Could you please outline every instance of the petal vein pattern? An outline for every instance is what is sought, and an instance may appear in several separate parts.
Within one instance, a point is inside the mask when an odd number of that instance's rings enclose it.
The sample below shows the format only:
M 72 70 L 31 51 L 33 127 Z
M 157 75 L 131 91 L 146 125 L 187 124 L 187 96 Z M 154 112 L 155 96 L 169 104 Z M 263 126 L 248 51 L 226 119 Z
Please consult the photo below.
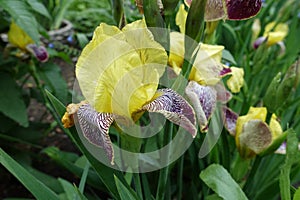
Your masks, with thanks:
M 112 143 L 108 134 L 109 128 L 112 123 L 114 120 L 113 115 L 108 113 L 99 113 L 94 110 L 89 104 L 85 104 L 85 105 L 80 106 L 77 112 L 77 114 L 78 122 L 83 133 L 87 140 L 93 144 L 104 149 L 105 152 L 112 165 L 114 164 L 114 153 L 112 145 Z
M 150 103 L 142 107 L 149 112 L 155 112 L 163 114 L 167 119 L 176 124 L 180 126 L 189 132 L 192 136 L 194 138 L 197 134 L 195 114 L 193 109 L 189 103 L 181 96 L 174 91 L 170 89 L 162 89 L 157 92 L 162 94 Z

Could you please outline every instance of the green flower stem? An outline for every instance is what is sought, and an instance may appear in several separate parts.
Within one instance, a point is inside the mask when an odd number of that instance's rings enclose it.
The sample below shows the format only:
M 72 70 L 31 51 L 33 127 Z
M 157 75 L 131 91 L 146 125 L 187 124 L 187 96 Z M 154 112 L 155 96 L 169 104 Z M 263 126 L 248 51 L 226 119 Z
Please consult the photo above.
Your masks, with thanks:
M 143 198 L 143 196 L 141 184 L 140 177 L 139 173 L 133 173 L 133 177 L 134 181 L 135 189 L 139 198 L 142 200 Z
M 84 189 L 86 182 L 90 166 L 90 164 L 87 160 L 81 177 L 81 178 L 78 189 L 82 194 L 84 193 Z
M 266 121 L 266 122 L 269 126 L 271 120 L 272 114 L 273 113 L 267 112 Z
M 177 199 L 180 199 L 178 200 L 182 199 L 182 194 L 183 178 L 183 173 L 184 157 L 184 153 L 180 158 L 178 164 L 179 165 L 178 170 L 178 174 L 177 178 L 178 178 L 177 182 L 178 184 L 178 188 Z
M 230 156 L 229 151 L 230 149 L 227 138 L 227 135 L 223 133 L 222 135 L 221 133 L 222 145 L 223 149 L 221 153 L 222 157 L 222 159 L 221 160 L 223 165 L 225 169 L 230 170 Z
M 56 112 L 55 112 L 51 106 L 51 104 L 42 85 L 40 81 L 40 79 L 38 73 L 37 73 L 35 64 L 31 59 L 29 62 L 29 71 L 35 82 L 37 87 L 41 94 L 45 103 L 46 108 L 47 108 L 54 117 L 57 118 Z
M 159 178 L 157 191 L 156 196 L 156 200 L 163 200 L 165 196 L 167 183 L 168 179 L 169 171 L 169 166 L 164 167 L 166 168 L 161 169 L 160 173 L 159 174 Z M 168 121 L 166 123 L 166 128 L 164 132 L 165 135 L 164 140 L 164 144 L 168 144 L 172 139 L 173 131 L 173 123 L 172 123 Z M 167 156 L 167 160 L 169 157 L 170 156 Z M 167 162 L 168 164 L 168 161 Z
M 244 186 L 244 191 L 249 193 L 250 192 L 250 188 L 254 180 L 254 179 L 256 172 L 258 169 L 262 160 L 262 157 L 258 156 L 256 156 L 250 172 L 248 178 L 247 176 L 247 180 Z

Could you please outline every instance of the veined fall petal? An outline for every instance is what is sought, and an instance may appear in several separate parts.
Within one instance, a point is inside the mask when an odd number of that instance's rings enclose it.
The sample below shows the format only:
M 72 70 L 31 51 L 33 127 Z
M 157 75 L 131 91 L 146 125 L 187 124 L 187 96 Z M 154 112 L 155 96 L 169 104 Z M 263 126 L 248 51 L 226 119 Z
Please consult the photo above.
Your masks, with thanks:
M 229 135 L 235 136 L 236 132 L 236 123 L 238 118 L 238 114 L 237 114 L 233 111 L 227 107 L 225 106 L 223 106 L 223 115 L 225 123 L 225 126 L 228 131 L 231 134 Z
M 216 107 L 217 95 L 217 93 L 215 89 L 211 86 L 203 86 L 194 81 L 190 81 L 188 85 L 185 90 L 185 92 L 192 103 L 194 107 L 197 116 L 201 131 L 205 132 L 206 131 L 207 131 L 208 126 L 208 122 L 214 111 Z
M 149 112 L 154 112 L 163 114 L 167 119 L 176 124 L 180 126 L 186 130 L 191 134 L 193 138 L 195 137 L 197 133 L 196 124 L 195 114 L 193 109 L 189 103 L 181 96 L 174 91 L 170 89 L 161 89 L 157 91 L 157 98 L 155 99 L 151 102 L 150 103 L 143 106 L 143 109 L 148 111 Z
M 81 106 L 80 106 L 75 117 L 79 124 L 84 136 L 93 144 L 99 147 L 103 148 L 109 160 L 112 165 L 114 164 L 114 153 L 112 145 L 112 143 L 108 134 L 109 128 L 112 123 L 114 120 L 113 114 L 109 113 L 99 113 L 92 108 L 89 104 L 85 104 Z
M 90 142 L 95 145 L 102 148 L 105 152 L 112 165 L 114 164 L 114 154 L 112 144 L 108 132 L 109 128 L 112 123 L 114 119 L 113 115 L 109 113 L 99 113 L 94 110 L 86 101 L 81 101 L 80 103 L 76 104 L 73 103 L 68 105 L 65 113 L 61 120 L 65 128 L 70 128 L 76 123 L 79 125 L 85 138 Z

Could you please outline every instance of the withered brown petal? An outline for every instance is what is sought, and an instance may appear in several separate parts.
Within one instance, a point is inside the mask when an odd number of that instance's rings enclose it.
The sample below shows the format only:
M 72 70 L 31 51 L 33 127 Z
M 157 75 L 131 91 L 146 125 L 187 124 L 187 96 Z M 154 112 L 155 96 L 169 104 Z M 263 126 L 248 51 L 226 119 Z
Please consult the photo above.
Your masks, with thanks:
M 269 146 L 272 140 L 272 136 L 271 131 L 267 124 L 261 120 L 255 119 L 256 120 L 251 120 L 244 124 L 242 132 L 239 137 L 240 141 L 240 147 L 244 146 L 252 150 L 255 154 L 259 154 L 261 152 Z
M 259 12 L 261 8 L 262 2 L 261 0 L 226 0 L 227 13 L 229 21 L 230 20 L 238 20 L 247 19 L 254 16 Z

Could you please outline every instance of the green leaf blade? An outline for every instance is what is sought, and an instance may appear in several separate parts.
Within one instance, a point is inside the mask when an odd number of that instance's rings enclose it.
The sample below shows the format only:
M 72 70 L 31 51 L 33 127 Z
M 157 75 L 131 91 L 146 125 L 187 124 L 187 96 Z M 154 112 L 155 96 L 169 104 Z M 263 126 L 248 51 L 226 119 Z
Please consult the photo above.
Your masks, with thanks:
M 52 200 L 59 199 L 59 197 L 51 190 L 41 182 L 32 175 L 24 168 L 6 153 L 0 148 L 0 163 L 18 179 L 32 194 L 32 195 L 38 199 Z
M 40 38 L 38 30 L 38 24 L 36 20 L 30 10 L 29 6 L 22 0 L 8 0 L 10 1 L 4 0 L 0 0 L 0 4 L 2 8 L 8 12 L 14 20 L 17 25 L 23 30 L 33 39 L 36 44 L 39 44 Z
M 134 193 L 124 186 L 124 184 L 117 178 L 119 177 L 114 176 L 115 181 L 118 191 L 120 195 L 121 200 L 127 200 L 129 199 L 134 200 L 138 200 L 138 199 L 137 195 L 133 195 L 136 193 Z
M 0 110 L 3 114 L 17 122 L 21 125 L 25 127 L 29 125 L 27 114 L 26 107 L 21 95 L 21 91 L 19 90 L 18 86 L 14 80 L 7 74 L 3 73 L 0 73 L 0 92 L 1 90 L 0 97 Z
M 227 171 L 227 170 L 220 165 L 216 164 L 212 164 L 203 171 L 200 174 L 200 178 L 215 192 L 221 197 L 226 200 L 230 200 L 235 199 L 244 200 L 248 199 L 240 187 L 234 180 L 231 176 Z

